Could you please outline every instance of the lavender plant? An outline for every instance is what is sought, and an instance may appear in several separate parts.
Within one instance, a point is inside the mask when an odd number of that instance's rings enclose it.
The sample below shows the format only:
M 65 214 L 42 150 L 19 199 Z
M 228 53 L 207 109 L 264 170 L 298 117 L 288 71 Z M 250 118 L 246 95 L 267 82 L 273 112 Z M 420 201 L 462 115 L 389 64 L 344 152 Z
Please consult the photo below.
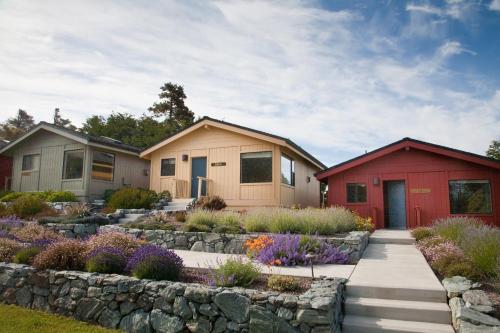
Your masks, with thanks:
M 137 249 L 129 260 L 125 270 L 131 273 L 134 277 L 147 279 L 160 280 L 169 280 L 174 281 L 178 280 L 183 267 L 183 262 L 181 258 L 172 251 L 155 245 L 144 245 Z
M 251 261 L 240 258 L 230 258 L 224 263 L 218 261 L 218 268 L 211 268 L 209 272 L 207 281 L 209 285 L 215 286 L 234 287 L 232 286 L 249 287 L 260 275 L 260 269 L 254 265 Z
M 113 273 L 118 274 L 123 272 L 125 268 L 127 263 L 127 259 L 123 251 L 119 249 L 110 247 L 102 247 L 96 249 L 90 253 L 87 257 L 86 265 L 86 269 L 88 272 L 109 273 Z
M 0 218 L 0 230 L 10 230 L 15 228 L 19 228 L 23 226 L 22 220 L 18 217 L 14 215 L 4 217 Z

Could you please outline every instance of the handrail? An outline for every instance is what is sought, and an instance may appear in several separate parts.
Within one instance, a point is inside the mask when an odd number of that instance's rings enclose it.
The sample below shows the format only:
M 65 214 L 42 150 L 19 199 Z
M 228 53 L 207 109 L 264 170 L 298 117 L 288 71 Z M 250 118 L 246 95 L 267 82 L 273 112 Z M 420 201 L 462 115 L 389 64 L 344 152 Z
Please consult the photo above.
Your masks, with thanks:
M 202 186 L 204 180 L 206 183 L 206 194 L 208 194 L 208 183 L 209 179 L 205 178 L 207 177 L 197 176 L 198 180 L 198 189 L 197 198 L 200 198 L 201 196 Z
M 419 227 L 421 226 L 421 208 L 417 206 L 415 207 L 416 219 L 416 226 Z

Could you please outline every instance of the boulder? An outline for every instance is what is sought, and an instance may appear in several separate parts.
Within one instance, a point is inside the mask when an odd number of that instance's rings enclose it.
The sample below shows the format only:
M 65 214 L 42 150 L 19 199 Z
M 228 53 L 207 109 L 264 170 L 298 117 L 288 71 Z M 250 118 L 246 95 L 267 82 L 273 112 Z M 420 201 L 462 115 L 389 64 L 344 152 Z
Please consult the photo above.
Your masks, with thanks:
M 16 303 L 24 307 L 29 307 L 32 301 L 32 294 L 29 289 L 28 287 L 24 287 L 20 289 L 15 293 L 15 295 Z
M 500 320 L 465 306 L 465 304 L 461 298 L 457 297 L 451 299 L 449 303 L 452 313 L 452 319 L 453 325 L 457 330 L 465 321 L 474 325 L 496 326 L 500 326 Z
M 173 306 L 173 313 L 181 317 L 186 320 L 192 318 L 193 313 L 192 312 L 185 298 L 181 296 L 177 296 L 179 297 L 176 297 Z
M 462 322 L 458 331 L 456 332 L 461 333 L 500 333 L 500 327 L 495 327 L 480 325 L 474 325 L 470 323 L 466 322 Z
M 149 322 L 149 314 L 140 309 L 122 318 L 119 326 L 120 330 L 127 332 L 134 333 L 151 333 L 151 328 Z
M 104 309 L 99 317 L 98 323 L 102 326 L 109 328 L 116 328 L 118 324 L 119 324 L 121 319 L 121 315 L 119 311 L 114 311 L 107 308 L 105 309 Z
M 492 303 L 487 295 L 484 291 L 480 290 L 468 290 L 463 293 L 462 297 L 466 304 L 475 305 L 481 305 L 492 306 Z
M 214 302 L 225 315 L 229 319 L 238 323 L 242 323 L 248 320 L 249 314 L 250 300 L 246 297 L 230 291 L 217 294 L 214 298 Z
M 210 333 L 212 328 L 211 322 L 207 319 L 203 317 L 199 318 L 195 321 L 191 321 L 186 324 L 186 325 L 190 332 L 197 333 Z
M 459 276 L 455 276 L 451 278 L 446 278 L 442 281 L 443 285 L 446 290 L 448 294 L 448 298 L 452 298 L 457 297 L 461 295 L 465 292 L 472 288 L 472 282 L 466 278 L 464 277 Z
M 99 316 L 99 314 L 103 311 L 105 304 L 104 302 L 97 299 L 91 298 L 82 298 L 77 304 L 75 313 L 75 317 L 80 320 L 87 321 L 91 321 L 95 317 Z
M 151 316 L 151 324 L 155 331 L 163 333 L 172 333 L 179 332 L 183 330 L 184 324 L 181 319 L 175 316 L 171 316 L 164 314 L 161 310 L 156 309 L 151 312 L 150 318 Z
M 204 250 L 204 245 L 203 241 L 196 241 L 192 246 L 190 250 L 193 251 L 199 252 L 203 252 Z
M 192 286 L 188 286 L 185 290 L 184 295 L 187 299 L 198 303 L 206 303 L 210 302 L 211 298 L 211 294 L 209 290 L 207 288 Z
M 222 333 L 226 331 L 227 324 L 227 320 L 223 317 L 220 317 L 215 321 L 214 326 L 212 332 L 213 333 Z

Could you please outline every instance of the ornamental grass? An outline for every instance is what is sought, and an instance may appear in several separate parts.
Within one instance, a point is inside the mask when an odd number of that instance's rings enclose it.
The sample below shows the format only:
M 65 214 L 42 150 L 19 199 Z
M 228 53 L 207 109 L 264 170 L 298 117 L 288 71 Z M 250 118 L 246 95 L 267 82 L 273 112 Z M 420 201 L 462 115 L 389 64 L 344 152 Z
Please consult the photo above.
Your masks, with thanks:
M 60 234 L 53 231 L 43 226 L 33 223 L 29 223 L 23 227 L 12 230 L 11 233 L 18 239 L 23 242 L 32 243 L 41 240 L 49 240 L 58 241 L 65 240 L 65 237 Z
M 43 251 L 36 256 L 33 261 L 33 266 L 39 269 L 75 270 L 83 270 L 85 263 L 86 244 L 77 240 L 64 240 L 66 241 L 57 242 L 50 245 Z

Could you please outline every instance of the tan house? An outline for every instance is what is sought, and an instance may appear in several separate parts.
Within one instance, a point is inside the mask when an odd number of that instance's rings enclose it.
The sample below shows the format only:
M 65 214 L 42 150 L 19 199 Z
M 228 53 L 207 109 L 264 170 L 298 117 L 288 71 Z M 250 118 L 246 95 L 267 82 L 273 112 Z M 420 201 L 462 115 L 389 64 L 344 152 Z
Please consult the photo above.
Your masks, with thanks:
M 12 157 L 13 162 L 12 173 L 12 190 L 26 192 L 31 191 L 60 190 L 71 191 L 82 200 L 100 198 L 106 189 L 116 189 L 125 186 L 148 188 L 149 182 L 149 162 L 139 158 L 140 149 L 120 142 L 111 138 L 88 135 L 59 126 L 47 123 L 41 122 L 27 133 L 0 149 L 0 154 Z
M 203 195 L 217 195 L 222 197 L 230 207 L 281 206 L 299 205 L 317 207 L 320 203 L 320 184 L 313 174 L 325 168 L 323 164 L 289 139 L 207 117 L 206 116 L 184 130 L 143 151 L 140 156 L 151 161 L 150 188 L 158 192 L 166 190 L 170 191 L 175 198 L 194 198 Z

